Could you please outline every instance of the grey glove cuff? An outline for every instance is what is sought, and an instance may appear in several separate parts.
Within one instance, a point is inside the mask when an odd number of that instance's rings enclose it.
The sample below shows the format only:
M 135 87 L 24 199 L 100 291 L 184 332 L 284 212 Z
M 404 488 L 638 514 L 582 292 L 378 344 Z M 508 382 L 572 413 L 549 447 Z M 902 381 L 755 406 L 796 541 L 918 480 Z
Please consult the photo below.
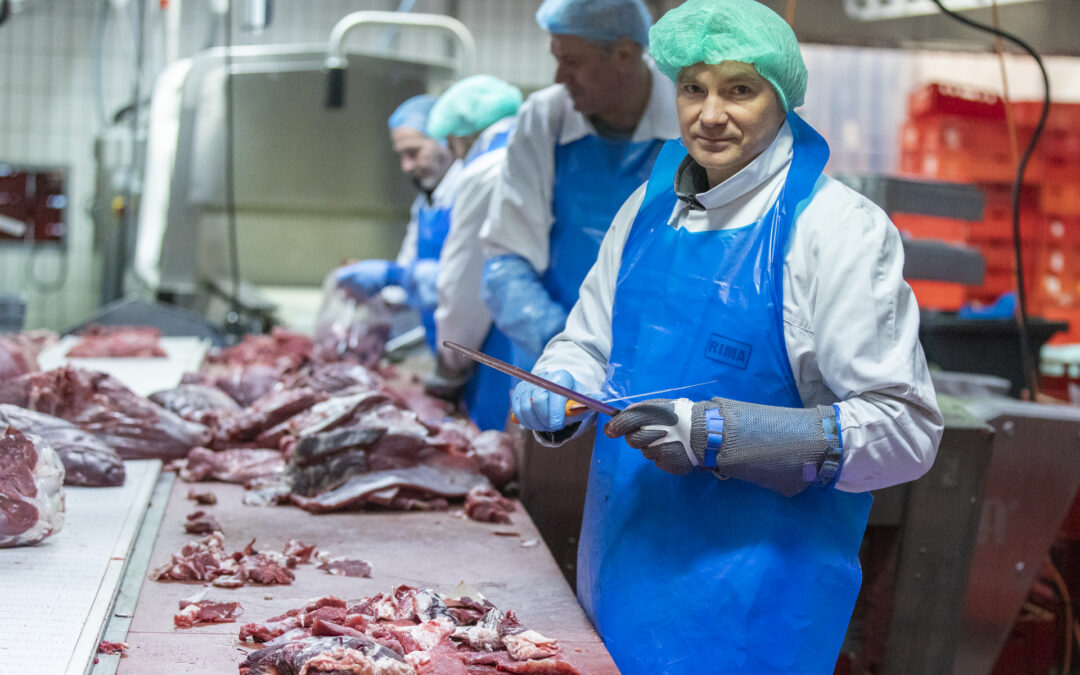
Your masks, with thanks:
M 720 477 L 737 478 L 788 496 L 794 496 L 811 484 L 827 487 L 837 475 L 842 457 L 842 446 L 837 416 L 834 407 L 822 406 L 807 409 L 775 407 L 716 398 L 711 401 L 695 403 L 691 428 L 691 445 L 703 468 L 711 469 Z

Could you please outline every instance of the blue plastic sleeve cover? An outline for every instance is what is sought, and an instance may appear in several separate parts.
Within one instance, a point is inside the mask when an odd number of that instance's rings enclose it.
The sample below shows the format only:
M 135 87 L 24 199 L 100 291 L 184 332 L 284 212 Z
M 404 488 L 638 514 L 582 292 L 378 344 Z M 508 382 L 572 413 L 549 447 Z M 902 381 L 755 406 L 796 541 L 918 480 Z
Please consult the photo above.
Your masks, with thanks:
M 390 263 L 387 267 L 385 281 L 385 285 L 401 285 L 406 270 L 401 266 L 395 263 Z
M 516 255 L 504 255 L 491 258 L 484 263 L 482 297 L 487 304 L 497 327 L 521 349 L 533 358 L 538 358 L 547 342 L 565 327 L 567 312 L 552 299 L 542 284 L 539 276 L 526 259 Z

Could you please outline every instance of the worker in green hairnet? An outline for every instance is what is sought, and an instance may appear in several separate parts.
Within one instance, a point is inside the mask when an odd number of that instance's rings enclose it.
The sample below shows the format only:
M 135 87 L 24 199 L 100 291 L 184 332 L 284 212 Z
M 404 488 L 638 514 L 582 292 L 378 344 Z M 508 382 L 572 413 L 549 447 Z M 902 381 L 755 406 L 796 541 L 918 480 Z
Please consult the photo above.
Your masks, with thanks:
M 918 307 L 902 276 L 903 254 L 897 230 L 877 206 L 822 173 L 829 154 L 826 141 L 792 110 L 802 104 L 808 76 L 793 32 L 776 13 L 754 0 L 689 0 L 665 15 L 650 31 L 651 52 L 662 72 L 673 80 L 681 137 L 661 149 L 647 182 L 628 199 L 616 215 L 564 329 L 547 345 L 533 371 L 584 392 L 603 392 L 613 399 L 682 387 L 676 398 L 656 398 L 628 406 L 609 420 L 594 444 L 578 553 L 578 596 L 623 674 L 832 673 L 861 582 L 858 554 L 872 501 L 869 491 L 915 479 L 930 469 L 944 425 L 918 337 Z M 543 443 L 556 444 L 580 434 L 592 420 L 565 416 L 566 399 L 524 382 L 513 392 L 513 412 Z

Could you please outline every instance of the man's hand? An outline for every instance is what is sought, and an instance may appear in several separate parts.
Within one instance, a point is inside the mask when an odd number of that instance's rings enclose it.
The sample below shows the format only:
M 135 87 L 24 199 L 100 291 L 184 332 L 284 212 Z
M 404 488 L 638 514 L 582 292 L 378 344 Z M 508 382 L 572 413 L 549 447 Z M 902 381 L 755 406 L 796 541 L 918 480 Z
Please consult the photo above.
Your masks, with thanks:
M 388 285 L 399 283 L 402 269 L 394 263 L 384 260 L 371 259 L 359 261 L 345 266 L 339 269 L 336 274 L 336 282 L 337 286 L 356 299 L 362 301 L 366 300 L 378 293 Z
M 519 382 L 512 395 L 512 408 L 515 416 L 522 427 L 535 431 L 548 432 L 558 431 L 566 427 L 565 410 L 567 398 L 527 382 Z M 583 393 L 581 386 L 567 370 L 559 370 L 552 373 L 537 373 L 541 377 Z
M 680 475 L 689 473 L 702 462 L 690 443 L 690 433 L 693 420 L 694 405 L 688 398 L 675 399 L 653 399 L 634 404 L 611 418 L 604 427 L 604 433 L 612 439 L 622 435 L 631 447 L 641 450 L 644 457 L 656 463 L 659 468 L 669 473 Z

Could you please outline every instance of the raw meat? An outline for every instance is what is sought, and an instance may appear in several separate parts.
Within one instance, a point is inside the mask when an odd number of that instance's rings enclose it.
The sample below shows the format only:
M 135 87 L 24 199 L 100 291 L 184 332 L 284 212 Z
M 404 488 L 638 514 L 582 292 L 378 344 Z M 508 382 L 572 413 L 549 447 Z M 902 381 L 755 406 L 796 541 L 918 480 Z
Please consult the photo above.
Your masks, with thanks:
M 372 569 L 370 564 L 365 561 L 336 558 L 332 558 L 317 565 L 316 569 L 322 570 L 332 575 L 356 577 L 370 578 Z
M 240 675 L 284 675 L 288 673 L 309 674 L 324 672 L 336 675 L 416 675 L 414 669 L 405 662 L 400 655 L 380 645 L 369 637 L 309 637 L 264 648 L 248 655 L 239 668 Z
M 158 458 L 167 459 L 183 457 L 191 447 L 205 446 L 211 437 L 206 427 L 185 420 L 152 402 L 133 393 L 118 381 L 107 374 L 66 367 L 42 373 L 33 373 L 0 383 L 0 403 L 10 404 L 62 418 L 96 436 L 126 459 Z
M 206 359 L 207 363 L 216 364 L 224 363 L 234 366 L 247 366 L 257 364 L 284 365 L 289 370 L 295 370 L 312 359 L 313 343 L 310 337 L 275 327 L 270 335 L 260 335 L 252 334 L 246 335 L 240 343 L 231 347 L 208 354 Z
M 41 439 L 31 435 L 26 435 L 10 425 L 0 437 L 0 548 L 35 544 L 60 530 L 64 521 L 63 466 L 53 450 Z
M 207 535 L 216 532 L 224 532 L 222 527 L 212 515 L 200 510 L 187 515 L 185 524 L 184 525 L 186 533 L 194 535 Z
M 282 474 L 285 464 L 282 454 L 277 450 L 253 448 L 233 448 L 215 452 L 207 448 L 199 447 L 193 449 L 187 454 L 186 462 L 179 472 L 180 477 L 185 481 L 192 482 L 211 479 L 230 483 L 247 484 L 262 479 L 273 478 Z
M 12 426 L 27 434 L 33 434 L 43 439 L 58 455 L 65 468 L 65 484 L 70 485 L 95 487 L 116 486 L 123 485 L 125 478 L 125 470 L 122 460 L 115 451 L 95 436 L 60 418 L 6 404 L 0 406 L 0 427 Z
M 504 497 L 491 487 L 478 486 L 470 490 L 466 497 L 465 506 L 465 513 L 471 519 L 484 522 L 511 524 L 512 520 L 509 514 L 516 510 L 514 502 Z
M 469 453 L 475 460 L 481 473 L 487 477 L 495 487 L 502 487 L 511 481 L 516 476 L 515 441 L 516 436 L 499 431 L 489 430 L 481 433 L 471 440 Z
M 67 352 L 67 358 L 160 358 L 168 356 L 160 344 L 161 332 L 156 328 L 141 326 L 112 326 L 90 325 L 80 333 L 82 340 Z
M 299 389 L 272 391 L 256 401 L 249 407 L 224 419 L 218 426 L 216 443 L 224 444 L 249 441 L 253 440 L 262 432 L 304 411 L 329 397 L 325 394 L 309 388 Z
M 203 624 L 235 622 L 235 618 L 243 613 L 243 608 L 239 602 L 218 602 L 206 600 L 199 600 L 195 601 L 181 600 L 179 604 L 180 612 L 174 615 L 174 625 L 178 628 L 189 628 L 195 625 Z
M 128 644 L 123 642 L 114 642 L 102 640 L 99 643 L 97 651 L 99 653 L 109 655 L 115 655 L 119 654 L 122 658 L 126 657 L 126 651 L 130 648 Z
M 211 491 L 196 491 L 195 489 L 191 489 L 188 493 L 187 498 L 201 505 L 215 505 L 217 502 L 216 494 Z
M 283 554 L 256 552 L 253 547 L 254 540 L 242 550 L 229 555 L 225 552 L 222 533 L 214 532 L 200 540 L 190 542 L 184 546 L 178 554 L 173 554 L 170 561 L 158 567 L 151 573 L 150 578 L 159 581 L 209 581 L 216 586 L 234 588 L 249 583 L 265 585 L 290 584 L 296 576 L 286 567 L 287 559 Z
M 352 666 L 336 662 L 338 642 L 318 642 L 325 639 L 355 640 L 371 649 L 378 646 L 412 667 L 402 672 L 418 675 L 466 675 L 501 671 L 527 673 L 577 673 L 576 667 L 563 660 L 557 641 L 525 628 L 512 611 L 503 612 L 474 592 L 461 590 L 462 597 L 444 596 L 433 591 L 402 585 L 390 591 L 365 598 L 347 608 L 340 599 L 329 596 L 262 622 L 245 624 L 240 629 L 240 641 L 267 642 L 263 649 L 251 654 L 240 668 L 241 673 L 286 673 L 305 672 L 290 669 L 313 663 L 312 657 L 321 649 L 333 652 L 327 657 L 343 673 L 380 671 L 352 670 Z M 301 653 L 309 660 L 286 660 L 285 655 Z
M 241 406 L 247 406 L 273 390 L 288 371 L 287 368 L 264 364 L 238 365 L 204 363 L 198 373 L 186 373 L 181 380 L 182 384 L 191 384 L 211 386 L 223 391 Z
M 13 378 L 28 373 L 39 371 L 38 356 L 42 350 L 58 341 L 57 334 L 44 330 L 18 332 L 0 335 L 0 381 Z
M 472 487 L 489 485 L 486 478 L 475 472 L 451 466 L 441 467 L 420 465 L 402 469 L 371 472 L 355 476 L 336 488 L 309 498 L 294 494 L 289 495 L 292 503 L 310 512 L 323 513 L 358 507 L 368 503 L 404 510 L 414 506 L 422 510 L 427 502 L 422 496 L 452 498 L 463 498 Z M 445 508 L 444 500 L 440 505 Z
M 150 400 L 185 419 L 210 427 L 216 427 L 219 421 L 241 410 L 240 405 L 222 390 L 212 386 L 196 384 L 182 384 L 175 388 L 157 392 L 149 396 Z
M 347 361 L 313 362 L 285 380 L 285 388 L 300 388 L 307 387 L 333 394 L 338 394 L 346 390 L 353 393 L 359 393 L 364 390 L 377 390 L 382 384 L 382 378 L 373 371 L 360 364 Z

